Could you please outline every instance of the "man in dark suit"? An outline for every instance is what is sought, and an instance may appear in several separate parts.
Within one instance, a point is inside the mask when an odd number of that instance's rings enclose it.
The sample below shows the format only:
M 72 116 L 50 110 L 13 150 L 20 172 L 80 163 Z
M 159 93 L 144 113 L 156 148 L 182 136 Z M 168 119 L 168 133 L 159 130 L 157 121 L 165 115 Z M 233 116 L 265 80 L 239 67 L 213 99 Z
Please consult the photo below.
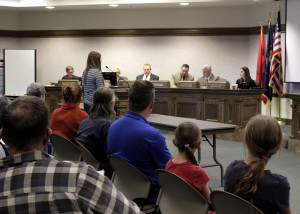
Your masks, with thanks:
M 159 80 L 159 76 L 155 75 L 151 73 L 151 66 L 150 64 L 146 64 L 143 66 L 144 74 L 140 75 L 136 77 L 136 80 Z

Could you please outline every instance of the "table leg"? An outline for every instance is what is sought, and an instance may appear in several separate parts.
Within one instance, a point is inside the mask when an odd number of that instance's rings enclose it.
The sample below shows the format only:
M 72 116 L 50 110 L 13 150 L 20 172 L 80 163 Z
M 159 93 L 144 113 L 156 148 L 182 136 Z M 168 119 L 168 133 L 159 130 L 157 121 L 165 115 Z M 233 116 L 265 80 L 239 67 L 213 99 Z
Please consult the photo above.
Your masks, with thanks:
M 213 134 L 213 158 L 217 165 L 220 166 L 221 172 L 221 185 L 223 188 L 223 172 L 224 174 L 223 170 L 223 167 L 221 163 L 217 160 L 216 153 L 216 136 L 217 135 Z

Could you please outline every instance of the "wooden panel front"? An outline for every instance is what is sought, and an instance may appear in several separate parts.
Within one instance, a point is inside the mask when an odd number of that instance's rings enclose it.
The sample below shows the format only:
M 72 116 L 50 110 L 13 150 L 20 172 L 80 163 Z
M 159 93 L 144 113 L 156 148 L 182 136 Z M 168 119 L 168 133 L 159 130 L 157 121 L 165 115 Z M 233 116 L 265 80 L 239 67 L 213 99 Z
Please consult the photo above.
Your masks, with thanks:
M 182 117 L 200 119 L 201 117 L 201 111 L 200 100 L 196 97 L 191 97 L 185 96 L 187 97 L 176 97 L 175 102 L 175 116 Z
M 157 114 L 170 115 L 170 116 L 174 115 L 174 109 L 172 108 L 174 105 L 174 98 L 172 98 L 172 94 L 171 96 L 167 96 L 156 98 L 155 99 L 155 103 L 154 108 L 152 112 L 152 113 Z

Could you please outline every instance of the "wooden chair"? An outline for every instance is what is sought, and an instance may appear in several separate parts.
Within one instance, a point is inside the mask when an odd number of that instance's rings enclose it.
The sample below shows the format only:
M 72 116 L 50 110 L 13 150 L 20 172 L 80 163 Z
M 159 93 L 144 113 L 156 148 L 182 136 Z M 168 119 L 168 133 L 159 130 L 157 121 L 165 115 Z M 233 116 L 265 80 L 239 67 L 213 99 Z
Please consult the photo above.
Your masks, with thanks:
M 82 156 L 83 160 L 86 164 L 88 164 L 92 166 L 97 170 L 100 170 L 101 166 L 100 160 L 99 162 L 97 159 L 80 143 L 82 142 L 77 141 L 75 141 L 79 144 L 81 152 L 82 152 Z
M 215 214 L 263 214 L 263 212 L 261 211 L 253 205 L 252 205 L 247 201 L 233 194 L 227 192 L 216 190 L 211 193 L 210 197 L 212 205 L 213 206 L 215 210 Z
M 177 214 L 203 214 L 208 212 L 209 204 L 207 200 L 203 198 L 203 196 L 192 186 L 184 180 L 178 176 L 170 172 L 164 170 L 158 169 L 155 174 L 159 185 L 161 189 L 158 198 L 156 205 L 158 206 L 162 214 L 170 214 L 168 213 Z
M 54 156 L 54 158 L 60 161 L 68 160 L 69 161 L 81 161 L 82 157 L 82 155 L 81 150 L 77 147 L 70 141 L 64 137 L 60 135 L 56 134 L 51 134 L 50 136 L 50 140 L 54 147 L 52 155 Z
M 114 172 L 111 180 L 118 190 L 119 190 L 129 199 L 135 201 L 143 210 L 143 206 L 146 204 L 146 200 L 148 197 L 151 186 L 150 180 L 141 172 L 135 167 L 128 162 L 118 157 L 110 155 L 108 158 L 110 164 Z

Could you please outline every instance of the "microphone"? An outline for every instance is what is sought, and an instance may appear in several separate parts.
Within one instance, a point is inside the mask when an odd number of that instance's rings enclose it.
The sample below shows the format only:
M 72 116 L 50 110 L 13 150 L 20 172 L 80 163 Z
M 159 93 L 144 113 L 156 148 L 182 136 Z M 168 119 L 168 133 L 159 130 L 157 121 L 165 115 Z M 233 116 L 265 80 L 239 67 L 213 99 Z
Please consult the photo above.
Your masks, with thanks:
M 112 72 L 115 72 L 107 66 L 104 66 Z

